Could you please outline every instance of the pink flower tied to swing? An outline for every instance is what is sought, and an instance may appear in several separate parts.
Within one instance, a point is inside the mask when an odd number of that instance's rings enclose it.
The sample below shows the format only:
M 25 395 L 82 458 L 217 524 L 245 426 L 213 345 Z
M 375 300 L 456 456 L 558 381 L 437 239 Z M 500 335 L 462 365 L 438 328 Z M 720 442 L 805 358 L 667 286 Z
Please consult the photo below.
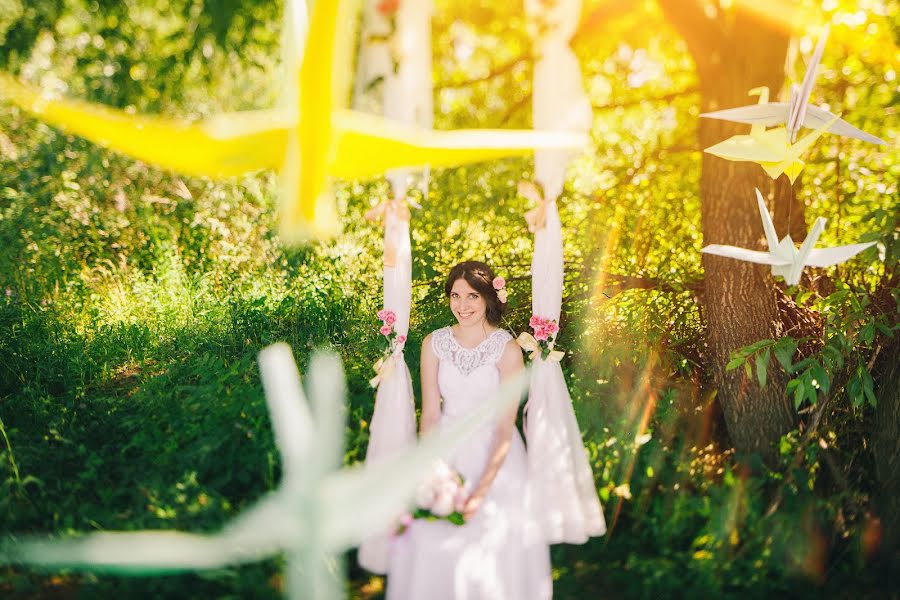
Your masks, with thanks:
M 534 331 L 534 335 L 523 331 L 517 339 L 518 345 L 529 353 L 529 359 L 533 361 L 538 358 L 542 360 L 558 362 L 563 358 L 564 352 L 554 349 L 556 335 L 559 330 L 559 326 L 555 320 L 547 319 L 533 314 L 528 324 Z
M 381 381 L 389 376 L 395 367 L 396 362 L 395 355 L 401 353 L 407 339 L 406 335 L 397 335 L 393 325 L 396 323 L 396 314 L 393 310 L 383 309 L 377 313 L 378 319 L 382 320 L 382 325 L 379 329 L 379 333 L 388 338 L 389 344 L 381 356 L 372 367 L 378 374 L 369 381 L 370 387 L 377 388 Z

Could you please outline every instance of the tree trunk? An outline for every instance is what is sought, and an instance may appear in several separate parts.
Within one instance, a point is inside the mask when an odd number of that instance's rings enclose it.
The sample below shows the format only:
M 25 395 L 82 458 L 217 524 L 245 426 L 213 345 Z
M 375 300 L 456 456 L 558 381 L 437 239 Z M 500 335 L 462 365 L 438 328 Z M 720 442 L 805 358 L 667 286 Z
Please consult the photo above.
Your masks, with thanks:
M 795 414 L 785 394 L 785 376 L 771 362 L 766 387 L 760 388 L 755 377 L 747 378 L 742 368 L 726 373 L 724 367 L 733 351 L 757 341 L 783 335 L 770 267 L 704 254 L 705 286 L 701 301 L 706 318 L 709 359 L 730 438 L 739 454 L 756 453 L 769 462 L 776 456 L 775 442 L 795 425 Z M 714 15 L 695 3 L 682 0 L 659 0 L 668 21 L 682 34 L 695 61 L 700 81 L 702 112 L 750 104 L 757 100 L 746 93 L 753 87 L 768 86 L 773 98 L 783 85 L 788 36 L 738 8 Z M 788 219 L 793 234 L 802 239 L 805 228 L 802 205 L 797 204 L 784 175 L 776 185 L 757 164 L 732 162 L 704 153 L 700 185 L 702 226 L 705 244 L 727 244 L 756 249 L 766 248 L 754 190 L 757 186 L 774 206 L 780 235 L 785 235 Z M 748 132 L 748 126 L 710 119 L 699 119 L 700 148 L 706 148 L 736 134 Z
M 876 392 L 877 401 L 873 447 L 876 471 L 879 487 L 876 499 L 876 506 L 882 527 L 881 554 L 888 560 L 900 566 L 900 343 L 895 339 L 882 355 L 873 374 L 877 385 Z

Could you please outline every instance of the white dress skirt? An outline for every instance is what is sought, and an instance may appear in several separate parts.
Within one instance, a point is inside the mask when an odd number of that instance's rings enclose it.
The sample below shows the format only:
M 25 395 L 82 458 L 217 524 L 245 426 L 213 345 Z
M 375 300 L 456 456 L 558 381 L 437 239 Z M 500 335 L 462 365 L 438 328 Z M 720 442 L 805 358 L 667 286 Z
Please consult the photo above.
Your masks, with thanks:
M 443 521 L 416 520 L 404 533 L 391 540 L 387 585 L 387 600 L 544 600 L 552 597 L 552 579 L 549 549 L 532 505 L 525 446 L 518 431 L 514 430 L 509 451 L 478 511 L 467 524 L 459 526 Z M 432 333 L 432 350 L 439 360 L 438 382 L 442 400 L 441 426 L 463 415 L 499 390 L 500 378 L 497 364 L 511 336 L 502 329 L 494 332 L 476 348 L 468 349 L 458 344 L 448 326 Z M 449 461 L 470 486 L 476 486 L 488 462 L 496 425 L 491 425 L 471 436 L 460 451 Z

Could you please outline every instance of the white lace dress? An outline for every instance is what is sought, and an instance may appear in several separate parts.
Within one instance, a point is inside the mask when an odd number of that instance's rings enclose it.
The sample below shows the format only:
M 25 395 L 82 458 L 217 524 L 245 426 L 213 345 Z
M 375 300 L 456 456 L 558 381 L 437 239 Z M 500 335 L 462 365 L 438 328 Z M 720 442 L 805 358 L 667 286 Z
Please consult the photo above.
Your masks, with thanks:
M 552 579 L 549 552 L 532 506 L 525 447 L 518 430 L 514 430 L 509 451 L 476 515 L 466 525 L 458 526 L 441 521 L 415 521 L 405 533 L 393 539 L 390 550 L 387 589 L 387 600 L 445 599 L 450 600 L 543 600 L 552 597 Z M 441 425 L 451 422 L 476 406 L 499 389 L 500 379 L 497 363 L 511 337 L 506 331 L 497 330 L 473 350 L 458 345 L 449 327 L 432 333 L 432 349 L 439 360 L 438 383 L 442 399 Z M 473 486 L 477 484 L 487 464 L 496 426 L 489 426 L 472 436 L 450 463 Z

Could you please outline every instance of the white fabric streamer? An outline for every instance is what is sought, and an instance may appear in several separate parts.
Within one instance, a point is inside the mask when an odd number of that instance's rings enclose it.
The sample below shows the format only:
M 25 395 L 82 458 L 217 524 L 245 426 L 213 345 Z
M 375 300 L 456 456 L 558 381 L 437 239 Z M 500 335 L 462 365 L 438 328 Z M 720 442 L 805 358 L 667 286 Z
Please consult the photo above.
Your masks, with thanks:
M 389 42 L 369 43 L 365 34 L 359 70 L 370 81 L 383 76 L 383 112 L 386 117 L 430 128 L 433 122 L 431 64 L 431 26 L 432 2 L 423 0 L 415 2 L 401 2 L 395 16 L 396 28 Z M 367 452 L 367 463 L 379 462 L 413 445 L 416 439 L 415 407 L 410 375 L 402 350 L 394 354 L 394 367 L 381 381 L 377 389 Z M 396 313 L 395 333 L 404 336 L 408 334 L 412 292 L 411 247 L 408 221 L 399 217 L 395 210 L 386 210 L 384 216 L 384 246 L 397 248 L 395 265 L 384 267 L 384 308 Z M 359 546 L 358 561 L 361 566 L 375 573 L 386 573 L 391 530 L 367 540 Z M 390 29 L 386 18 L 378 13 L 376 6 L 379 0 L 367 0 L 365 9 L 366 29 L 382 35 Z M 409 169 L 397 169 L 387 173 L 394 198 L 404 202 L 408 187 Z M 394 73 L 394 60 L 399 68 Z
M 537 511 L 545 517 L 545 534 L 549 543 L 585 543 L 589 537 L 603 535 L 607 529 L 593 478 L 560 363 L 538 360 L 531 377 L 526 432 L 530 477 L 537 496 Z M 568 42 L 577 25 L 581 10 L 581 0 L 560 0 L 549 7 L 539 0 L 526 0 L 526 10 L 532 20 L 543 20 L 551 29 L 534 41 L 540 57 L 535 66 L 533 90 L 533 118 L 535 129 L 561 129 L 588 131 L 591 123 L 591 108 L 583 88 L 579 64 Z M 535 155 L 535 179 L 541 184 L 547 204 L 545 226 L 536 232 L 532 271 L 533 314 L 558 321 L 560 317 L 563 286 L 563 253 L 561 225 L 555 201 L 562 191 L 567 167 L 573 155 L 564 151 L 537 151 Z

